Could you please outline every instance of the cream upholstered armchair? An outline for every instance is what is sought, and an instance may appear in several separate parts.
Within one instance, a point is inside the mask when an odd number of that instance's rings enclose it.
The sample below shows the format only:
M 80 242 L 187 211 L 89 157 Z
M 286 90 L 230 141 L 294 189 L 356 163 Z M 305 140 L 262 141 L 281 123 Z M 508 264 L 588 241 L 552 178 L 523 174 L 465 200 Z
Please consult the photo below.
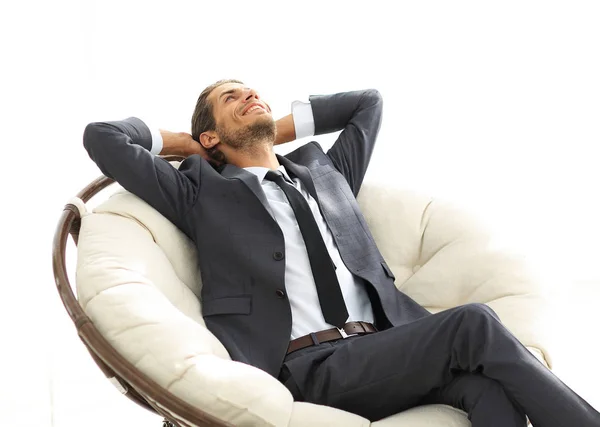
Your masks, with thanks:
M 202 284 L 194 245 L 175 226 L 139 198 L 121 189 L 90 212 L 86 200 L 111 181 L 103 177 L 84 190 L 66 206 L 55 239 L 54 267 L 59 291 L 82 339 L 105 374 L 131 399 L 181 426 L 227 425 L 244 426 L 378 427 L 469 426 L 465 412 L 443 405 L 422 406 L 373 422 L 359 416 L 333 408 L 302 402 L 294 402 L 289 391 L 274 378 L 257 368 L 231 360 L 225 348 L 204 326 L 199 298 Z M 494 309 L 508 328 L 547 366 L 551 364 L 546 348 L 546 305 L 539 289 L 539 281 L 522 258 L 496 244 L 491 235 L 474 223 L 472 218 L 449 204 L 400 189 L 365 180 L 358 198 L 359 203 L 382 254 L 395 275 L 397 287 L 434 313 L 452 307 L 473 302 L 485 303 Z M 64 265 L 64 245 L 70 231 L 78 245 L 76 277 L 78 301 L 73 297 Z

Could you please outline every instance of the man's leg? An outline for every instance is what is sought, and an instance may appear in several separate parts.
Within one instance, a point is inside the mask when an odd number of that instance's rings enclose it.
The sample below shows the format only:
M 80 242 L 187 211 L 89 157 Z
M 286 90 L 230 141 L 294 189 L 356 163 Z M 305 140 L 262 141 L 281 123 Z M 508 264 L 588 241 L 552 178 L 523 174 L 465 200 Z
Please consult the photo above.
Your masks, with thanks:
M 466 411 L 473 427 L 526 427 L 527 423 L 526 416 L 522 409 L 509 398 L 500 384 L 496 381 L 478 374 L 462 373 L 456 374 L 450 383 L 435 389 L 422 400 L 418 405 L 435 404 L 445 404 Z
M 483 304 L 468 304 L 417 320 L 408 324 L 365 336 L 339 341 L 331 349 L 325 348 L 303 357 L 294 357 L 294 352 L 286 358 L 285 364 L 298 388 L 303 400 L 340 408 L 375 420 L 415 406 L 433 390 L 450 383 L 457 372 L 477 373 L 497 381 L 508 395 L 527 415 L 535 427 L 600 427 L 600 414 L 561 381 L 527 350 L 499 321 L 493 311 Z

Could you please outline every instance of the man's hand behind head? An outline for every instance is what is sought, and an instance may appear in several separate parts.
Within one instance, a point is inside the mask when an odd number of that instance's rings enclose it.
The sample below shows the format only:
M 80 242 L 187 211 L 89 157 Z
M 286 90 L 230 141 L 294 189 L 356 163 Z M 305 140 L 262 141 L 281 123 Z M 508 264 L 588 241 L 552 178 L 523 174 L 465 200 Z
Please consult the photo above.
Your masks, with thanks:
M 197 141 L 192 138 L 191 134 L 183 132 L 172 132 L 160 129 L 160 132 L 163 139 L 163 148 L 159 155 L 175 155 L 187 157 L 196 154 L 198 154 L 214 166 L 220 166 L 222 163 L 210 157 L 202 145 Z

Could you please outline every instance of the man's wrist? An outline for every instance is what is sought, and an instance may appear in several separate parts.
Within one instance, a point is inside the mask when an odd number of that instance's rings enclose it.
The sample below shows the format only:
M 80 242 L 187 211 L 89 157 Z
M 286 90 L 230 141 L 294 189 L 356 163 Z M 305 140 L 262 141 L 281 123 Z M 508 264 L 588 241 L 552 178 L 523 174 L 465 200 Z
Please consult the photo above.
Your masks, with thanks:
M 292 114 L 290 114 L 276 121 L 277 132 L 276 137 L 274 144 L 275 145 L 283 144 L 292 141 L 296 139 L 294 126 L 294 122 Z
M 157 154 L 164 155 L 169 155 L 188 156 L 191 151 L 190 143 L 192 140 L 190 135 L 184 132 L 172 132 L 164 130 L 160 130 L 160 134 L 162 141 L 162 150 Z

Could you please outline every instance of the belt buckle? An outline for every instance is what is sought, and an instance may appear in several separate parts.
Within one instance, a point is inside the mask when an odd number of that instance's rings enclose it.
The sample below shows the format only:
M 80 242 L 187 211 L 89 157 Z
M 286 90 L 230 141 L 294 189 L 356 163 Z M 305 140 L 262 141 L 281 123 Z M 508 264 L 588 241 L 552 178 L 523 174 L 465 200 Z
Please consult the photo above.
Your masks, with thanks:
M 341 335 L 342 335 L 342 339 L 344 339 L 348 338 L 349 335 L 347 334 L 343 328 L 337 328 Z

